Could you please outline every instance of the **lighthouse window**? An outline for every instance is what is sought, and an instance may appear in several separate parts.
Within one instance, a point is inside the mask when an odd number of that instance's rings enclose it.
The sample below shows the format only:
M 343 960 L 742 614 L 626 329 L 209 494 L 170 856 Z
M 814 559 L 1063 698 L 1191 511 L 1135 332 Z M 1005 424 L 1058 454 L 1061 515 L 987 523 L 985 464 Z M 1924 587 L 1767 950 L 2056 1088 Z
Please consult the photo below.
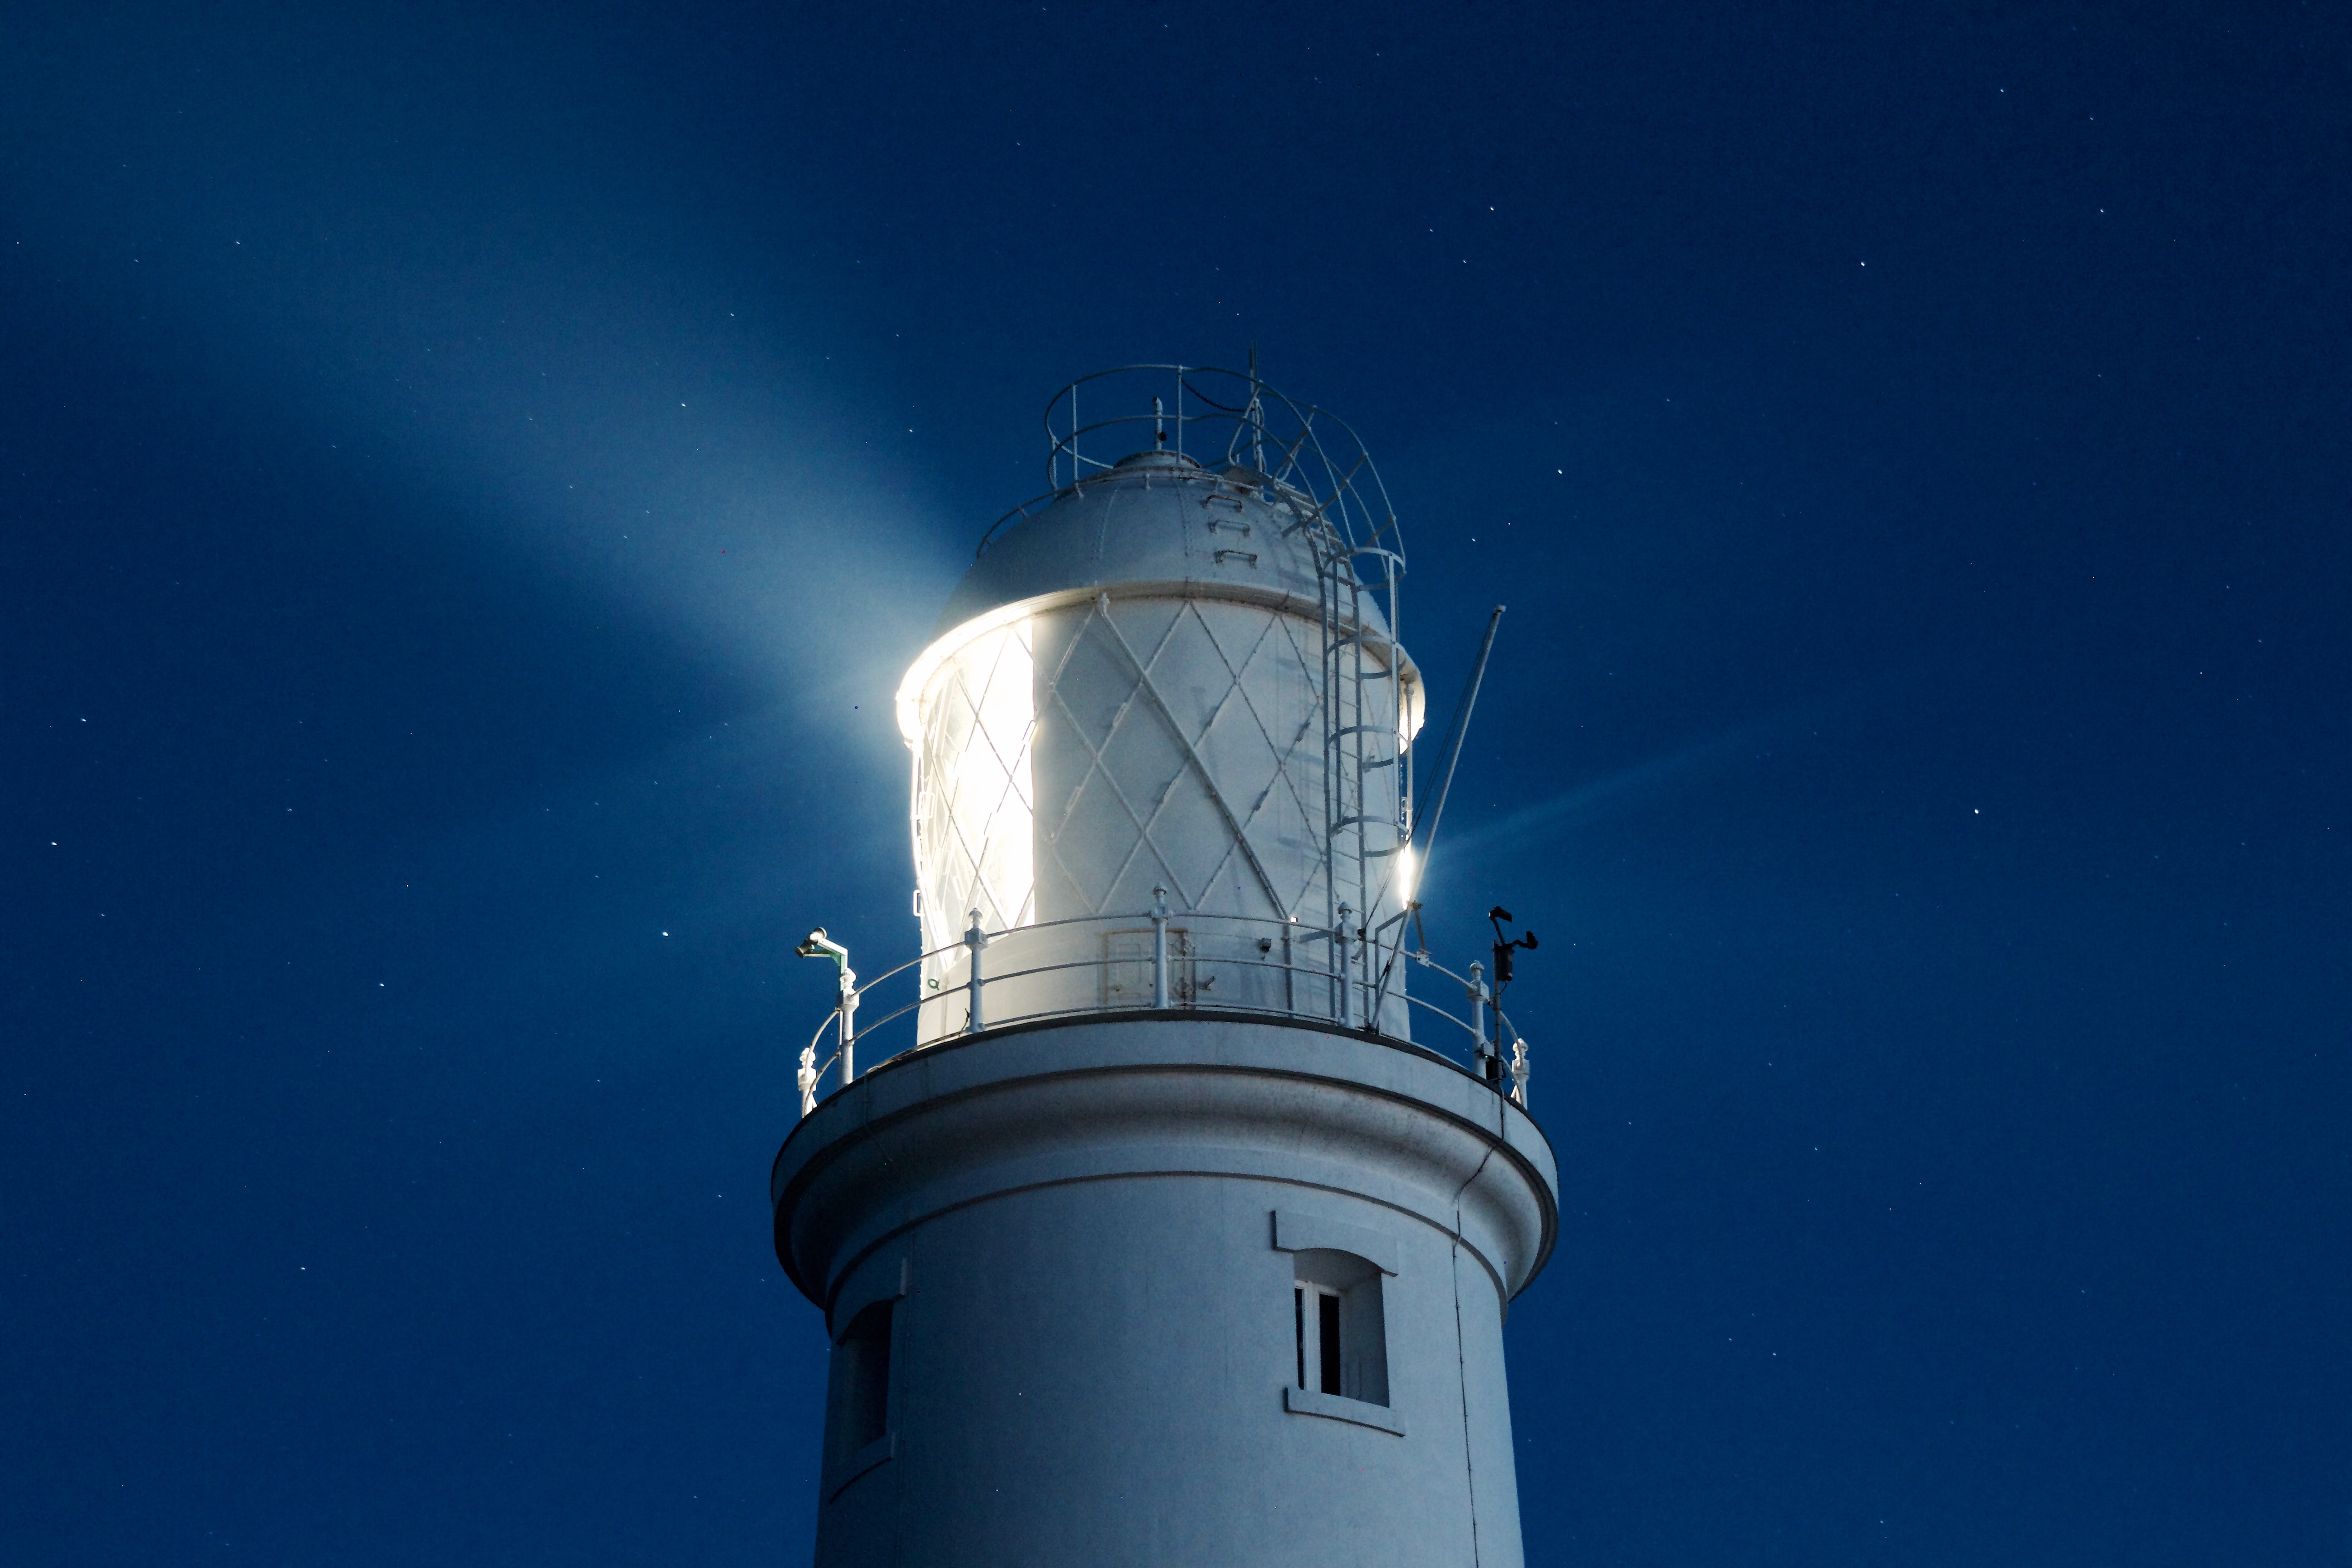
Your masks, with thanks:
M 1390 1402 L 1381 1270 L 1361 1257 L 1325 1247 L 1295 1252 L 1294 1314 L 1297 1386 L 1304 1392 L 1384 1406 Z
M 835 1348 L 831 1372 L 830 1418 L 832 1458 L 837 1466 L 851 1461 L 887 1435 L 888 1429 L 891 1332 L 894 1301 L 882 1300 L 859 1311 Z

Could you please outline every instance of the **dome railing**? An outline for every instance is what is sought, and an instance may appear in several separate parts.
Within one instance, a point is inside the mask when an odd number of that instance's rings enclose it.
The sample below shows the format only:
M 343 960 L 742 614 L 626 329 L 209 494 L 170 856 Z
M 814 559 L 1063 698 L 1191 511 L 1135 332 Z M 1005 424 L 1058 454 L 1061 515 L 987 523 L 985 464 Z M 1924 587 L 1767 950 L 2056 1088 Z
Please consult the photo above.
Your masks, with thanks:
M 1134 364 L 1098 372 L 1066 384 L 1049 401 L 1043 417 L 1048 440 L 1048 491 L 1006 512 L 981 537 L 976 558 L 1005 525 L 1098 479 L 1120 477 L 1119 462 L 1140 450 L 1163 451 L 1198 465 L 1200 478 L 1239 483 L 1297 504 L 1304 521 L 1328 531 L 1328 550 L 1339 558 L 1370 557 L 1390 578 L 1402 574 L 1401 526 L 1368 450 L 1351 427 L 1327 409 L 1290 398 L 1259 378 L 1254 357 L 1249 370 L 1181 364 Z
M 1393 917 L 1370 934 L 1345 921 L 1328 931 L 1271 918 L 1171 912 L 1163 900 L 1139 913 L 1080 917 L 987 932 L 975 916 L 962 940 L 930 950 L 861 984 L 848 965 L 846 952 L 816 931 L 799 949 L 803 955 L 833 957 L 840 968 L 836 1002 L 801 1052 L 796 1077 L 803 1117 L 813 1111 L 828 1072 L 837 1091 L 857 1078 L 857 1047 L 886 1031 L 902 1037 L 885 1060 L 986 1032 L 1063 1017 L 1142 1013 L 1246 1015 L 1331 1026 L 1379 1038 L 1411 1040 L 1410 1019 L 1444 1023 L 1439 1035 L 1467 1060 L 1465 1069 L 1526 1108 L 1529 1066 L 1528 1043 L 1498 1006 L 1479 962 L 1462 975 L 1402 942 L 1402 922 Z M 1393 980 L 1403 962 L 1452 981 L 1459 1009 L 1409 994 Z M 917 994 L 866 1024 L 857 1021 L 862 1004 L 885 988 L 908 983 Z M 1015 958 L 1002 970 L 986 960 L 989 949 L 1026 945 L 1042 963 Z M 1090 949 L 1083 957 L 1062 957 L 1071 937 Z M 818 1058 L 829 1031 L 835 1040 L 831 1055 Z M 1378 939 L 1381 928 L 1397 931 L 1394 944 Z M 1220 994 L 1213 989 L 1230 973 L 1237 978 Z

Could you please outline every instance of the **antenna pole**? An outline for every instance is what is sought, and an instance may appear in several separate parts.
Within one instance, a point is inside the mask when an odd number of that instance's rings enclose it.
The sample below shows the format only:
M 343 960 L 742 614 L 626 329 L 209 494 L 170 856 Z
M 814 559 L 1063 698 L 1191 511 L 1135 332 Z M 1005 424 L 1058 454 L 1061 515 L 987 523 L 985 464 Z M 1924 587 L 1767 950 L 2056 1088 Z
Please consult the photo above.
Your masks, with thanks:
M 1264 417 L 1258 364 L 1257 345 L 1254 341 L 1249 347 L 1248 368 L 1251 394 L 1244 418 L 1250 427 L 1252 445 L 1251 468 L 1264 476 Z
M 1430 820 L 1428 833 L 1423 837 L 1419 865 L 1415 869 L 1416 892 L 1427 885 L 1429 861 L 1472 714 L 1474 710 L 1505 606 L 1498 605 L 1493 609 L 1479 653 L 1454 721 L 1448 759 Z

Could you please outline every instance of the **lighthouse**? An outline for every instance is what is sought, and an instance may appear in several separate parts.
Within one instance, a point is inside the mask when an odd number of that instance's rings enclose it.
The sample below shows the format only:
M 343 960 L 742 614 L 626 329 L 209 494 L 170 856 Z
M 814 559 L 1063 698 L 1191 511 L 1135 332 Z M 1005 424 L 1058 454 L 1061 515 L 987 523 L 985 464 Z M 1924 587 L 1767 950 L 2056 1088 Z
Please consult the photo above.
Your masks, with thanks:
M 1336 416 L 1274 392 L 1255 373 L 1148 365 L 1089 376 L 1055 395 L 1046 415 L 1048 490 L 994 526 L 896 694 L 909 753 L 917 952 L 869 981 L 821 930 L 800 951 L 834 965 L 835 1005 L 801 1056 L 799 1112 L 772 1176 L 776 1256 L 824 1319 L 831 1347 L 814 1552 L 819 1568 L 1075 1568 L 1407 1563 L 1512 1568 L 1523 1560 L 1502 1335 L 1507 1305 L 1544 1265 L 1558 1229 L 1556 1161 L 1527 1108 L 1528 1053 L 1478 964 L 1456 973 L 1425 950 L 1415 918 L 1415 739 L 1425 711 L 1423 677 L 1400 639 L 1402 534 L 1366 452 Z

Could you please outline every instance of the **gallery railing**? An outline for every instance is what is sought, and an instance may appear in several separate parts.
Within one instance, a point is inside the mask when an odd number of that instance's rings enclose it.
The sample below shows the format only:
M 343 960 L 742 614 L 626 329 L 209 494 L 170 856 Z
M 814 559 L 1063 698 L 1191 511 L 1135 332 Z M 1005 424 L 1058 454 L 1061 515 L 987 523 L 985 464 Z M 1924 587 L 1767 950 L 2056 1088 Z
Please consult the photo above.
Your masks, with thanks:
M 845 952 L 816 931 L 799 950 L 805 956 L 833 958 L 839 970 L 836 1004 L 801 1052 L 797 1078 L 803 1116 L 814 1110 L 826 1072 L 835 1069 L 836 1089 L 855 1079 L 858 1047 L 888 1031 L 913 1037 L 885 1052 L 891 1056 L 1014 1025 L 1093 1013 L 1203 1010 L 1307 1019 L 1391 1039 L 1412 1040 L 1413 1021 L 1444 1022 L 1437 1037 L 1465 1056 L 1472 1072 L 1525 1108 L 1529 1068 L 1528 1043 L 1496 1005 L 1481 963 L 1461 975 L 1402 943 L 1402 921 L 1388 921 L 1392 942 L 1349 923 L 1348 910 L 1329 931 L 1260 917 L 1174 913 L 1162 900 L 1142 914 L 1084 917 L 986 932 L 974 910 L 962 941 L 931 950 L 863 984 L 849 967 Z M 1408 966 L 1443 976 L 1461 999 L 1459 1010 L 1407 993 L 1403 972 Z M 916 995 L 861 1026 L 857 1015 L 877 991 L 912 984 Z M 818 1058 L 828 1031 L 836 1042 L 831 1056 Z

